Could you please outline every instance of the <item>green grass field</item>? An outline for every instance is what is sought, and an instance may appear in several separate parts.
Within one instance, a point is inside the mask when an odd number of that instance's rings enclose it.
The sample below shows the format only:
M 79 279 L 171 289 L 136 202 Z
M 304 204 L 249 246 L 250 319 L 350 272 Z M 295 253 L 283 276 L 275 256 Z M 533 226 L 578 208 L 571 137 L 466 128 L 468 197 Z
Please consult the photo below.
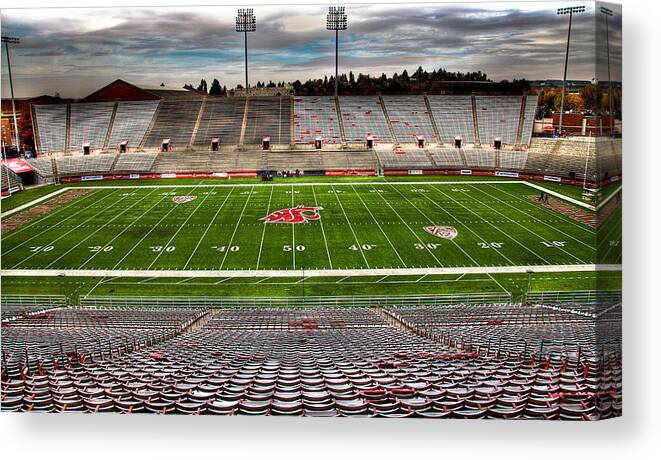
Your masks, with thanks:
M 491 182 L 359 183 L 333 183 L 277 185 L 123 187 L 95 188 L 73 202 L 57 206 L 47 214 L 4 233 L 2 237 L 2 269 L 151 270 L 314 270 L 449 267 L 526 266 L 593 264 L 596 259 L 596 230 L 570 217 L 546 208 L 528 197 L 539 195 L 538 191 L 520 183 Z M 298 205 L 321 207 L 321 219 L 300 224 L 264 223 L 261 219 L 270 213 Z M 426 233 L 424 227 L 434 225 L 454 227 L 458 233 L 452 241 Z M 173 197 L 194 196 L 192 201 L 176 204 Z
M 508 293 L 517 299 L 528 291 L 588 291 L 621 289 L 620 271 L 592 272 L 588 267 L 598 262 L 616 264 L 621 262 L 621 208 L 615 207 L 598 231 L 570 215 L 575 211 L 592 212 L 565 201 L 570 212 L 559 212 L 544 206 L 535 199 L 540 191 L 520 181 L 445 178 L 413 180 L 362 178 L 305 178 L 265 184 L 254 180 L 123 181 L 39 187 L 2 201 L 3 213 L 59 190 L 61 194 L 3 218 L 4 222 L 27 217 L 26 221 L 2 233 L 2 295 L 64 295 L 72 305 L 85 296 L 307 296 Z M 300 205 L 319 207 L 320 219 L 301 223 L 265 223 L 263 218 L 272 212 Z M 452 240 L 432 235 L 423 228 L 434 225 L 452 227 L 458 232 Z M 579 188 L 554 185 L 545 188 L 574 200 L 580 198 Z M 177 204 L 174 197 L 195 196 L 193 200 Z M 62 199 L 83 189 L 82 196 Z M 526 273 L 533 266 L 536 273 Z

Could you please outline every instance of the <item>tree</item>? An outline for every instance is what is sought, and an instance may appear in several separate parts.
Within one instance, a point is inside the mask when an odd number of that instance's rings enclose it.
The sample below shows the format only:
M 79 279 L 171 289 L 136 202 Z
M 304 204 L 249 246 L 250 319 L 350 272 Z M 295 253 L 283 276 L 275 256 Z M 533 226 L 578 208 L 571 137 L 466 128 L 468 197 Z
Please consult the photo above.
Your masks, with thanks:
M 220 96 L 222 93 L 221 85 L 217 79 L 214 79 L 208 92 L 209 95 Z
M 28 111 L 22 113 L 18 120 L 18 126 L 19 138 L 21 145 L 28 147 L 34 151 L 34 136 L 33 132 L 32 119 Z
M 202 79 L 200 83 L 197 88 L 197 90 L 204 93 L 205 94 L 207 94 L 207 83 L 205 79 Z
M 592 85 L 587 85 L 582 88 L 579 93 L 581 98 L 582 98 L 585 109 L 586 110 L 596 114 L 599 111 L 602 97 L 601 90 L 598 85 L 594 84 L 590 84 Z

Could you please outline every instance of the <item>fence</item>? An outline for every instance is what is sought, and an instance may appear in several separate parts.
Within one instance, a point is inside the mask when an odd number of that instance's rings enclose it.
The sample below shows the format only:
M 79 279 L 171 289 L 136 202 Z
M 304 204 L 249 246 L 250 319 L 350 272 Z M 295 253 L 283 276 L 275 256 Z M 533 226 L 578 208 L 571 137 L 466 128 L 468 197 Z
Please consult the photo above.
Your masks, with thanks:
M 67 301 L 66 296 L 62 295 L 4 295 L 0 297 L 0 304 L 2 307 L 21 306 L 26 306 L 61 307 L 67 305 Z
M 526 302 L 539 303 L 553 302 L 568 303 L 579 303 L 583 302 L 587 303 L 596 302 L 620 302 L 622 298 L 622 290 L 584 290 L 582 291 L 555 291 L 533 292 L 528 292 L 525 296 Z

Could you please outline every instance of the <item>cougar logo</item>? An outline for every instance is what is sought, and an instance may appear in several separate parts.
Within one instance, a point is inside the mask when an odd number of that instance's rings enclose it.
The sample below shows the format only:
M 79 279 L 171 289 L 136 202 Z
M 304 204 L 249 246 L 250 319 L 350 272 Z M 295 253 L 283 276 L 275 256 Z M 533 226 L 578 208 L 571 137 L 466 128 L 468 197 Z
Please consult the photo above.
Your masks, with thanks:
M 172 199 L 174 203 L 179 204 L 181 204 L 195 200 L 198 196 L 174 196 Z
M 444 226 L 429 226 L 424 228 L 424 230 L 432 235 L 450 240 L 454 239 L 458 235 L 458 231 L 454 227 Z
M 282 209 L 274 212 L 261 219 L 266 223 L 305 223 L 312 220 L 319 220 L 321 217 L 319 211 L 324 208 L 318 207 L 308 207 L 301 205 L 292 208 Z

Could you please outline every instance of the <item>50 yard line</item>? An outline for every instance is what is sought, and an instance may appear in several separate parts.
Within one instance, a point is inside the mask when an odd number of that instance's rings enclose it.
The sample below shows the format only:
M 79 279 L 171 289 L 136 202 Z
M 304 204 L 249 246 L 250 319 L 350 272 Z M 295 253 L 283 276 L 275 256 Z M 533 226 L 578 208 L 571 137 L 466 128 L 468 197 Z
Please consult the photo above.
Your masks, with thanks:
M 222 260 L 219 269 L 222 270 L 226 259 L 235 236 L 240 224 L 242 218 L 245 212 L 246 207 L 252 196 L 252 192 L 254 191 L 254 185 L 250 190 L 247 198 L 244 204 L 241 212 L 235 226 Z

